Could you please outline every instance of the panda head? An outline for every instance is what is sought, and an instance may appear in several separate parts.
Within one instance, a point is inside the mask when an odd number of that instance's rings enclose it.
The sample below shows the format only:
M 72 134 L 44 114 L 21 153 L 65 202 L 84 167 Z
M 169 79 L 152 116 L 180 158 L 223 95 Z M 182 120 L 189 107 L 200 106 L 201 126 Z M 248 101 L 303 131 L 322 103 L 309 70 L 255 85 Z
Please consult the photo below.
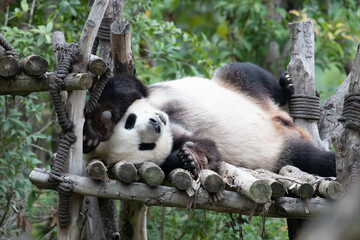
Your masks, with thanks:
M 135 164 L 139 164 L 145 161 L 151 161 L 159 165 L 163 163 L 171 151 L 173 140 L 169 120 L 167 114 L 155 108 L 148 103 L 146 99 L 140 99 L 135 101 L 127 110 L 118 123 L 114 126 L 112 136 L 108 139 L 100 143 L 90 154 L 90 158 L 100 158 L 109 165 L 111 165 L 119 161 L 127 161 Z
M 83 152 L 88 154 L 88 158 L 99 158 L 109 164 L 124 160 L 137 164 L 146 161 L 152 161 L 158 164 L 162 163 L 170 153 L 173 140 L 168 115 L 160 110 L 153 107 L 147 100 L 147 95 L 146 87 L 140 84 L 135 85 L 133 80 L 138 79 L 132 79 L 131 84 L 124 84 L 123 79 L 115 79 L 116 82 L 110 79 L 104 90 L 100 99 L 94 110 L 85 117 L 83 147 Z M 120 84 L 122 88 L 116 88 Z M 139 88 L 144 91 L 139 92 Z

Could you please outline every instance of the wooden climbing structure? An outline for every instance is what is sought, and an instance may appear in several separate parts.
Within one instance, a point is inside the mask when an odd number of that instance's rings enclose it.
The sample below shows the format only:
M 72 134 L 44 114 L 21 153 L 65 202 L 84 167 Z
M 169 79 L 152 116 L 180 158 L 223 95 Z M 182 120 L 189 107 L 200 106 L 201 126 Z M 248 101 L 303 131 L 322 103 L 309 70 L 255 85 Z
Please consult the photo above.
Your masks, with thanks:
M 111 5 L 108 0 L 95 0 L 78 44 L 66 44 L 64 36 L 61 32 L 54 32 L 52 38 L 57 64 L 57 73 L 48 73 L 48 62 L 40 56 L 30 56 L 19 62 L 15 50 L 5 41 L 1 41 L 0 64 L 0 94 L 26 95 L 32 92 L 47 91 L 51 93 L 62 130 L 61 138 L 51 171 L 37 168 L 32 171 L 29 177 L 31 182 L 41 189 L 50 189 L 58 191 L 60 200 L 59 213 L 59 239 L 79 239 L 85 225 L 78 224 L 82 217 L 84 196 L 92 196 L 101 199 L 118 199 L 124 202 L 121 208 L 127 208 L 133 215 L 131 219 L 124 213 L 121 217 L 130 223 L 133 228 L 145 229 L 141 231 L 133 231 L 132 239 L 146 239 L 146 226 L 144 220 L 147 206 L 159 205 L 170 207 L 196 208 L 215 211 L 274 217 L 282 217 L 309 218 L 327 209 L 330 202 L 344 197 L 345 191 L 341 184 L 333 178 L 323 178 L 305 173 L 296 168 L 289 166 L 282 168 L 279 174 L 260 169 L 254 170 L 235 167 L 226 163 L 221 164 L 219 174 L 206 169 L 200 172 L 198 180 L 194 180 L 188 171 L 181 169 L 175 169 L 166 180 L 159 166 L 147 161 L 138 169 L 130 163 L 120 161 L 109 170 L 98 158 L 88 163 L 83 160 L 82 151 L 82 132 L 84 120 L 84 112 L 91 111 L 110 75 L 122 72 L 135 75 L 135 66 L 132 58 L 129 22 L 120 20 L 124 1 L 113 1 Z M 313 23 L 309 21 L 290 24 L 292 42 L 292 57 L 288 69 L 295 85 L 295 97 L 289 107 L 296 124 L 307 129 L 318 147 L 328 147 L 325 143 L 328 139 L 320 139 L 318 124 L 319 119 L 325 123 L 333 115 L 340 116 L 342 109 L 329 115 L 325 110 L 319 108 L 319 99 L 316 95 L 314 80 L 314 46 Z M 353 116 L 358 106 L 358 85 L 360 62 L 357 53 L 352 74 L 344 83 L 350 85 L 351 94 L 346 97 L 344 114 L 341 120 L 346 123 L 344 128 L 336 125 L 338 133 L 358 134 L 359 118 Z M 347 150 L 347 140 L 340 134 L 338 140 L 339 152 L 349 152 L 348 156 L 338 156 L 338 169 L 346 169 L 341 174 L 341 183 L 347 183 L 355 170 L 346 165 L 358 162 L 351 150 Z M 116 238 L 123 231 L 122 226 L 118 227 L 116 222 L 101 233 Z M 60 91 L 68 91 L 67 104 L 62 103 Z M 300 101 L 310 106 L 311 110 L 296 106 Z M 92 88 L 89 103 L 85 101 L 88 88 Z M 335 93 L 343 98 L 348 88 L 339 88 L 343 91 Z

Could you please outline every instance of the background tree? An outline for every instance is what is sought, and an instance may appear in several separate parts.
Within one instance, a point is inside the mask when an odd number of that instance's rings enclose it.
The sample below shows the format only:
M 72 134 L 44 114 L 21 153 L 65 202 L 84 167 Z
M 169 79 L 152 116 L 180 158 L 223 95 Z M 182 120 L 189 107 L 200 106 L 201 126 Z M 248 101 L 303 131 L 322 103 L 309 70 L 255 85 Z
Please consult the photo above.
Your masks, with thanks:
M 292 21 L 311 19 L 315 21 L 316 43 L 316 81 L 323 98 L 329 96 L 344 79 L 349 70 L 359 40 L 360 32 L 359 24 L 360 10 L 358 1 L 352 0 L 303 1 L 277 0 L 266 1 L 258 0 L 150 0 L 146 1 L 128 0 L 125 6 L 124 18 L 130 19 L 132 27 L 132 44 L 136 62 L 137 76 L 146 83 L 151 83 L 178 78 L 189 75 L 196 75 L 211 78 L 215 69 L 225 63 L 237 61 L 251 61 L 269 70 L 277 77 L 289 62 L 289 32 L 287 24 Z M 53 124 L 55 118 L 48 93 L 33 94 L 26 97 L 0 97 L 0 238 L 11 238 L 19 234 L 30 234 L 37 239 L 52 239 L 56 232 L 56 198 L 51 191 L 40 191 L 30 185 L 27 177 L 31 169 L 36 165 L 48 166 L 50 162 L 51 155 L 57 144 L 58 134 L 57 124 Z M 78 41 L 82 27 L 89 11 L 86 1 L 72 0 L 18 0 L 0 12 L 0 31 L 19 53 L 19 59 L 34 53 L 43 56 L 50 61 L 50 71 L 54 71 L 54 61 L 50 38 L 51 32 L 58 30 L 64 31 L 68 42 Z M 191 210 L 191 211 L 153 207 L 149 210 L 149 239 L 156 239 L 230 239 L 241 238 L 241 228 L 246 229 L 245 238 L 261 238 L 258 233 L 262 226 L 261 218 L 253 219 L 250 224 L 238 225 L 249 220 L 238 215 L 230 216 L 223 214 Z M 278 229 L 286 230 L 283 218 L 266 220 L 267 235 L 268 239 L 286 239 L 286 232 L 279 233 Z

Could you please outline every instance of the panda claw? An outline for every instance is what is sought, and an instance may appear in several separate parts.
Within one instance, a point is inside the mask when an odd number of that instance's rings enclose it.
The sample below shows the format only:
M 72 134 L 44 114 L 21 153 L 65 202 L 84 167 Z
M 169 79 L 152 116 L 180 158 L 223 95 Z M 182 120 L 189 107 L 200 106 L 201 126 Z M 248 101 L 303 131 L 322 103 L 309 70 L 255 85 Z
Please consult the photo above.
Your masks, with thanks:
M 184 145 L 185 147 L 192 148 L 194 147 L 194 143 L 189 141 L 188 143 L 187 141 Z

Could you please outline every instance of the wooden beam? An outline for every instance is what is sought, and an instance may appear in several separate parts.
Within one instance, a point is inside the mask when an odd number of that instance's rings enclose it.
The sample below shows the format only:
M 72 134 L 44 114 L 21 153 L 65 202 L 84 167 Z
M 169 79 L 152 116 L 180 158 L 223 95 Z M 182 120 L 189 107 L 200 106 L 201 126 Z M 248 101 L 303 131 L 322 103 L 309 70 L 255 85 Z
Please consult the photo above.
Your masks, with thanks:
M 50 82 L 55 80 L 55 73 L 51 72 L 45 74 L 43 78 L 39 79 L 37 77 L 26 75 L 17 75 L 12 78 L 6 78 L 0 77 L 0 95 L 6 95 L 4 94 L 15 95 L 21 95 L 25 96 L 32 92 L 39 92 L 48 91 L 49 85 Z M 92 83 L 92 78 L 86 73 L 71 73 L 64 79 L 65 83 L 65 90 L 69 91 L 74 90 L 85 90 L 91 87 Z
M 132 201 L 142 203 L 148 206 L 158 205 L 168 207 L 177 207 L 186 208 L 188 203 L 189 197 L 185 191 L 180 191 L 173 187 L 164 186 L 160 185 L 156 187 L 149 186 L 143 183 L 135 182 L 131 184 L 125 184 L 115 180 L 111 180 L 108 182 L 97 181 L 89 178 L 75 175 L 66 174 L 62 180 L 67 181 L 74 182 L 74 193 L 104 198 L 108 198 Z M 210 197 L 206 191 L 200 191 L 197 195 L 196 206 L 193 208 L 222 212 L 230 212 L 251 215 L 259 215 L 263 213 L 263 205 L 255 203 L 247 199 L 236 192 L 222 190 L 224 197 L 216 203 L 209 201 Z M 281 197 L 276 202 L 272 202 L 268 212 L 265 212 L 265 216 L 274 217 L 285 217 L 308 218 L 312 217 L 317 213 L 325 211 L 329 207 L 330 201 L 326 199 L 318 198 L 313 198 L 305 200 L 286 197 Z M 48 182 L 49 174 L 49 170 L 36 168 L 30 174 L 29 178 L 32 183 L 41 189 L 52 189 Z

